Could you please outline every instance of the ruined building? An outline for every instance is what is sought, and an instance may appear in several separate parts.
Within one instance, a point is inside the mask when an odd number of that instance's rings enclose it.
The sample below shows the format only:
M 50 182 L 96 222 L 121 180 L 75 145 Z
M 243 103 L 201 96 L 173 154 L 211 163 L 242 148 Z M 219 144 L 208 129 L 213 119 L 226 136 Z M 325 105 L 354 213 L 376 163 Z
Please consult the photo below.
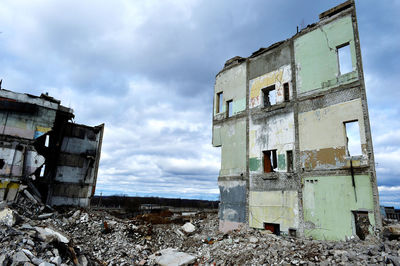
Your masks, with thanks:
M 13 201 L 17 195 L 24 187 L 28 187 L 31 192 L 30 196 L 49 205 L 67 205 L 88 206 L 91 198 L 94 194 L 101 149 L 104 124 L 96 127 L 90 127 L 70 122 L 74 117 L 73 110 L 61 105 L 58 100 L 43 94 L 39 97 L 0 89 L 0 200 Z
M 310 236 L 316 239 L 340 240 L 356 234 L 362 238 L 381 226 L 373 150 L 354 1 L 348 1 L 320 14 L 318 22 L 303 29 L 291 38 L 260 49 L 247 58 L 235 57 L 227 61 L 224 67 L 216 76 L 213 114 L 213 146 L 221 148 L 221 167 L 218 181 L 221 197 L 219 217 L 221 230 L 226 231 L 245 226 L 270 230 L 275 233 Z

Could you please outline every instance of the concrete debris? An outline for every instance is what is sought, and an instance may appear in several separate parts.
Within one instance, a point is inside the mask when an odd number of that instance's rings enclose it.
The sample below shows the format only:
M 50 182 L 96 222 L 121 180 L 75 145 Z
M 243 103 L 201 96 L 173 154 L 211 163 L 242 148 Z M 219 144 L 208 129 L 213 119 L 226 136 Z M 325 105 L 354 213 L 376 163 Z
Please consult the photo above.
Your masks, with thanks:
M 8 208 L 4 208 L 4 209 L 0 211 L 0 224 L 4 224 L 8 226 L 14 226 L 18 219 L 18 217 L 14 211 Z
M 196 227 L 192 224 L 188 222 L 189 223 L 185 223 L 182 227 L 182 229 L 185 231 L 183 232 L 190 233 L 191 233 L 195 231 L 196 229 Z
M 386 236 L 390 239 L 399 239 L 400 237 L 400 224 L 394 224 L 385 227 L 384 232 L 385 236 Z
M 60 233 L 50 228 L 47 228 L 35 227 L 35 230 L 39 233 L 38 237 L 44 241 L 49 242 L 56 240 L 60 242 L 68 244 L 69 242 L 68 238 L 64 236 Z
M 15 253 L 13 257 L 13 262 L 18 262 L 16 263 L 24 262 L 28 262 L 30 261 L 28 257 L 27 257 L 23 251 L 19 251 Z
M 158 252 L 150 256 L 149 259 L 162 266 L 175 266 L 186 265 L 195 262 L 196 259 L 197 258 L 189 254 L 183 252 L 179 252 L 178 250 L 172 248 L 168 248 L 168 249 L 161 250 Z
M 0 212 L 8 209 L 20 217 L 21 223 L 0 224 L 0 265 L 104 265 L 183 265 L 187 264 L 204 265 L 271 265 L 275 264 L 294 265 L 369 265 L 373 264 L 384 265 L 398 265 L 400 260 L 400 242 L 396 239 L 391 240 L 385 235 L 367 238 L 363 241 L 356 237 L 348 237 L 346 241 L 335 242 L 292 237 L 287 235 L 278 236 L 274 234 L 265 233 L 265 230 L 247 229 L 225 233 L 219 232 L 217 214 L 212 212 L 195 214 L 190 218 L 191 222 L 183 225 L 179 223 L 161 223 L 159 218 L 154 219 L 155 225 L 141 218 L 123 219 L 113 216 L 107 212 L 83 209 L 57 207 L 48 219 L 40 219 L 40 214 L 49 213 L 45 208 L 40 213 L 41 205 L 26 205 L 30 200 L 19 200 L 11 205 L 0 207 Z M 396 224 L 386 224 L 386 228 L 398 228 Z M 104 222 L 110 229 L 104 234 Z M 164 217 L 159 214 L 151 217 Z M 174 213 L 175 218 L 183 219 Z

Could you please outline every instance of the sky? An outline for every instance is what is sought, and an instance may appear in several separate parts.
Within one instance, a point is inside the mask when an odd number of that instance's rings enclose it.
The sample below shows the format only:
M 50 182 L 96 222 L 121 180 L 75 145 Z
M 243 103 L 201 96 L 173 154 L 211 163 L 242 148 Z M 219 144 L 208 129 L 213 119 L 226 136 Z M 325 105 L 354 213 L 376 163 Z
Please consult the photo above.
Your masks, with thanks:
M 226 60 L 235 56 L 247 57 L 260 48 L 291 37 L 296 33 L 296 29 L 318 21 L 318 14 L 344 1 L 290 1 L 254 0 L 250 1 L 214 0 L 161 0 L 157 1 L 99 0 L 80 1 L 76 0 L 3 0 L 0 6 L 0 75 L 5 89 L 38 95 L 47 92 L 75 111 L 75 122 L 94 126 L 105 122 L 105 130 L 96 193 L 106 195 L 156 196 L 207 199 L 218 199 L 217 179 L 220 166 L 220 149 L 211 146 L 212 105 L 215 76 L 222 68 Z M 361 45 L 381 204 L 400 207 L 400 107 L 400 91 L 397 79 L 400 75 L 398 60 L 400 52 L 400 1 L 358 0 L 356 4 Z

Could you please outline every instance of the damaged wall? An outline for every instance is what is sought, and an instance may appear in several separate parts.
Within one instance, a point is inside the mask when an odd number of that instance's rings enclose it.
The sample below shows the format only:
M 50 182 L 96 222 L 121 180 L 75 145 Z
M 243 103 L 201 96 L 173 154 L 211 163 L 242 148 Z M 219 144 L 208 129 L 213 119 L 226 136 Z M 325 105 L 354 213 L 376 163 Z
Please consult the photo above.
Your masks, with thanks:
M 43 94 L 39 97 L 27 94 L 17 93 L 0 89 L 0 200 L 14 200 L 21 184 L 28 185 L 33 190 L 36 197 L 46 203 L 53 205 L 65 205 L 70 204 L 82 206 L 88 206 L 90 198 L 94 192 L 101 147 L 103 125 L 92 128 L 67 122 L 74 117 L 73 110 L 62 106 L 58 100 Z M 77 142 L 68 134 L 75 131 L 84 132 L 91 132 L 90 137 Z M 65 162 L 69 162 L 69 172 L 65 168 Z M 71 155 L 76 158 L 71 160 Z
M 356 235 L 354 212 L 358 211 L 367 213 L 371 225 L 375 226 L 374 207 L 370 178 L 368 175 L 354 175 L 355 185 L 352 186 L 352 176 L 318 176 L 308 177 L 304 179 L 304 218 L 306 226 L 305 235 L 318 239 L 337 240 L 343 240 L 343 236 L 347 236 Z
M 220 72 L 217 76 L 215 84 L 214 110 L 213 129 L 213 146 L 217 147 L 221 147 L 221 169 L 219 174 L 218 183 L 220 191 L 220 205 L 219 214 L 221 231 L 226 231 L 238 228 L 246 222 L 246 199 L 247 187 L 246 182 L 247 176 L 246 159 L 247 161 L 246 151 L 247 147 L 246 142 L 246 129 L 247 125 L 245 113 L 246 107 L 246 65 L 233 60 L 232 65 Z
M 358 80 L 357 62 L 356 55 L 352 17 L 350 13 L 345 16 L 321 22 L 310 30 L 306 30 L 304 34 L 294 39 L 294 47 L 296 67 L 296 82 L 297 90 L 299 95 L 303 93 L 318 89 L 326 90 L 332 87 Z M 340 73 L 338 55 L 338 48 L 346 44 L 350 45 L 351 57 L 352 71 L 348 73 Z
M 354 1 L 350 0 L 321 14 L 319 22 L 308 26 L 289 39 L 258 50 L 247 58 L 235 57 L 227 61 L 223 70 L 217 75 L 214 100 L 213 145 L 222 147 L 219 183 L 221 194 L 220 219 L 222 225 L 225 220 L 243 220 L 236 210 L 246 211 L 245 222 L 251 227 L 268 229 L 276 233 L 304 235 L 319 239 L 342 240 L 352 235 L 357 235 L 361 238 L 381 226 L 373 150 L 363 74 Z M 226 108 L 230 105 L 219 106 L 220 96 L 224 95 L 223 101 L 242 99 L 247 91 L 247 108 L 241 102 L 241 111 L 232 116 Z M 369 221 L 368 224 L 359 225 L 359 221 Z
M 299 134 L 301 165 L 306 171 L 313 170 L 318 170 L 342 168 L 347 165 L 348 157 L 346 153 L 347 145 L 347 140 L 345 126 L 345 122 L 349 121 L 353 121 L 358 123 L 360 129 L 359 134 L 363 155 L 363 164 L 367 164 L 366 146 L 366 142 L 361 99 L 354 100 L 320 108 L 307 112 L 299 113 Z M 320 137 L 323 134 L 324 138 Z

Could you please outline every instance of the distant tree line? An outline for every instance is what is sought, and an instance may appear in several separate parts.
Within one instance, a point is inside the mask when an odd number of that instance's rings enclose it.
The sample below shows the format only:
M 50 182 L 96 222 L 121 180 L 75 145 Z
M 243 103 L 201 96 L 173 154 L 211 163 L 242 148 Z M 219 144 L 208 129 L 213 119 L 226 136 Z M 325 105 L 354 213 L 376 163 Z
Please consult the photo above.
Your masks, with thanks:
M 158 206 L 167 206 L 185 208 L 213 209 L 218 209 L 219 201 L 198 200 L 194 199 L 169 198 L 153 197 L 133 197 L 121 195 L 113 195 L 111 196 L 94 196 L 91 200 L 91 206 L 94 207 L 117 208 L 121 208 L 125 209 L 129 211 L 136 211 L 140 209 L 140 206 L 147 204 L 147 205 Z

